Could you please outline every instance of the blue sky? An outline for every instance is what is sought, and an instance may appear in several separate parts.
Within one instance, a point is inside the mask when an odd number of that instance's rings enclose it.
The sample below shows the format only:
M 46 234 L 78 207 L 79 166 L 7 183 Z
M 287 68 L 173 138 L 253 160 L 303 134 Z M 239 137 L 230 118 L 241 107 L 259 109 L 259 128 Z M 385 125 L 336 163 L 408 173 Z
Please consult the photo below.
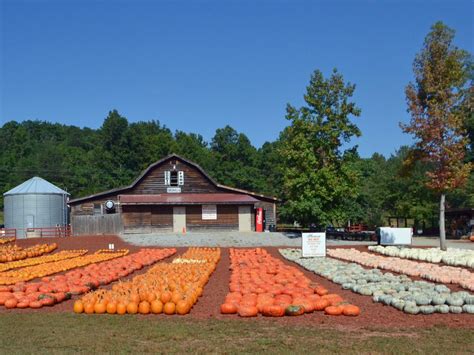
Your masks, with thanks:
M 1 51 L 0 56 L 0 121 L 35 119 L 98 128 L 109 111 L 114 108 L 131 121 L 158 119 L 171 129 L 200 133 L 209 141 L 217 129 L 228 124 L 247 135 L 256 146 L 275 139 L 288 122 L 284 117 L 287 102 L 299 107 L 311 73 L 318 68 L 328 75 L 333 67 L 337 67 L 347 80 L 357 85 L 354 99 L 363 111 L 361 117 L 356 120 L 364 136 L 353 142 L 359 145 L 360 154 L 366 158 L 376 151 L 390 156 L 401 144 L 410 144 L 410 138 L 402 133 L 397 123 L 408 120 L 403 87 L 412 79 L 411 65 L 431 25 L 440 19 L 456 30 L 456 45 L 473 52 L 473 1 L 438 1 L 244 1 L 96 1 L 0 0 Z

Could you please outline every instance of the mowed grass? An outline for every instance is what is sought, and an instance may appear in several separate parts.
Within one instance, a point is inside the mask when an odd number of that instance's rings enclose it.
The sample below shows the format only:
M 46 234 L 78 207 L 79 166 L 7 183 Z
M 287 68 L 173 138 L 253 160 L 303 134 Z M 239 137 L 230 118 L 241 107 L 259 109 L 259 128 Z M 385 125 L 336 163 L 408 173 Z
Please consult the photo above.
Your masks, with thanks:
M 474 334 L 472 329 L 437 327 L 426 329 L 365 329 L 351 330 L 323 328 L 315 326 L 287 326 L 272 320 L 263 322 L 234 320 L 196 320 L 177 317 L 161 318 L 137 316 L 123 316 L 79 315 L 63 313 L 34 313 L 30 314 L 0 314 L 0 354 L 23 353 L 102 353 L 106 352 L 119 353 L 261 353 L 265 352 L 294 354 L 307 353 L 439 353 L 447 354 L 460 353 L 474 353 Z

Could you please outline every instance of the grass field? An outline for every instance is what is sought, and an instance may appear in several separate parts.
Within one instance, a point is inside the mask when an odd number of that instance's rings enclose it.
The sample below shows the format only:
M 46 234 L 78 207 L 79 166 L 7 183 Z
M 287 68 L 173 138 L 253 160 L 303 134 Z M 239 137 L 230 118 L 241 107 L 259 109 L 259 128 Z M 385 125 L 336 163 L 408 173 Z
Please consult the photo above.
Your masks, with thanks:
M 4 224 L 4 212 L 2 211 L 0 211 L 0 224 Z
M 349 330 L 302 326 L 298 327 L 278 324 L 272 320 L 264 322 L 233 320 L 194 320 L 175 317 L 168 319 L 138 316 L 93 316 L 56 313 L 38 313 L 34 314 L 0 314 L 0 353 L 56 353 L 135 352 L 182 353 L 186 352 L 215 353 L 269 352 L 276 353 L 378 353 L 474 353 L 474 338 L 472 329 L 457 329 L 442 327 L 436 327 L 428 329 L 367 329 Z

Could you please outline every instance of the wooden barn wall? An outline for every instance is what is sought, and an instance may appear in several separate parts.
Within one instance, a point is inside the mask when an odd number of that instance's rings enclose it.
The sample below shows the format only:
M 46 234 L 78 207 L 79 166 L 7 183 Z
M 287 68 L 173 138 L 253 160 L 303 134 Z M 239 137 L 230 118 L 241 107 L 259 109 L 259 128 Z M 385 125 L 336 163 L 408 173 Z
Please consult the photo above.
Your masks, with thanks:
M 122 206 L 122 218 L 123 228 L 125 233 L 151 233 L 151 206 L 134 206 Z
M 107 196 L 102 196 L 92 200 L 93 199 L 77 204 L 71 205 L 71 215 L 77 215 L 75 216 L 86 215 L 94 215 L 94 204 L 99 204 L 103 205 L 107 200 L 113 200 L 116 204 L 118 201 L 118 199 L 117 195 L 111 195 Z
M 98 215 L 94 216 L 88 215 L 71 215 L 71 223 L 73 235 L 101 235 L 118 234 L 122 232 L 122 223 L 120 214 L 109 214 L 105 215 Z
M 218 189 L 198 170 L 186 163 L 176 160 L 176 171 L 184 171 L 184 185 L 180 187 L 182 193 L 207 193 L 218 192 Z M 170 160 L 154 168 L 132 189 L 126 192 L 129 194 L 161 194 L 167 192 L 167 187 L 164 183 L 164 172 L 172 169 L 171 160 Z
M 217 220 L 202 220 L 202 205 L 194 205 L 192 206 L 186 206 L 186 222 L 188 230 L 211 229 L 215 229 L 238 230 L 239 225 L 238 218 L 238 206 L 234 205 L 217 205 Z
M 151 206 L 151 223 L 152 231 L 160 232 L 163 231 L 172 231 L 173 227 L 173 206 Z
M 126 205 L 122 207 L 122 219 L 125 233 L 144 233 L 159 232 L 172 231 L 173 223 L 173 211 L 171 206 L 150 206 Z

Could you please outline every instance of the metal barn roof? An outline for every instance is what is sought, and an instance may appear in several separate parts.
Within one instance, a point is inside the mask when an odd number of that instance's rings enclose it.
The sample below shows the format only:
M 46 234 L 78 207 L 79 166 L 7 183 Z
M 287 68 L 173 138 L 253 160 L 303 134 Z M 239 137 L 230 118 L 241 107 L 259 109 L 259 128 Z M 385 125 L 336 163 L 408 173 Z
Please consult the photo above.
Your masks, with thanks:
M 11 195 L 26 194 L 55 194 L 70 195 L 65 191 L 45 180 L 39 177 L 33 177 L 12 189 L 3 194 L 5 196 Z
M 188 193 L 180 194 L 159 194 L 137 195 L 119 195 L 120 204 L 200 204 L 207 203 L 218 204 L 252 204 L 260 201 L 251 196 L 242 194 L 222 193 Z

